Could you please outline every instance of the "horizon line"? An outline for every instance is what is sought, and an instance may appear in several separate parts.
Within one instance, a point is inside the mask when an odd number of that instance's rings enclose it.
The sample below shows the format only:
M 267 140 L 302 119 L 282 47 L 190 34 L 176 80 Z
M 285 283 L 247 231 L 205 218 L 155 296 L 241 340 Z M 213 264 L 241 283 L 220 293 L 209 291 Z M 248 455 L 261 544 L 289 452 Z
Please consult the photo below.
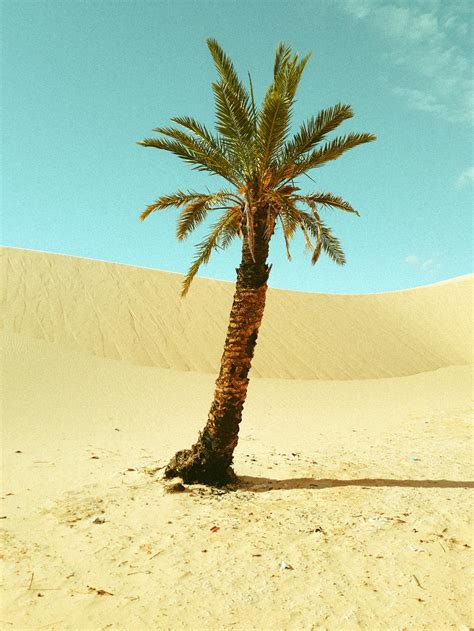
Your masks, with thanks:
M 376 292 L 342 293 L 333 293 L 301 290 L 288 288 L 283 288 L 268 286 L 272 291 L 278 291 L 313 295 L 336 296 L 362 296 L 379 295 L 412 291 L 431 287 L 452 282 L 474 276 L 474 272 L 467 272 L 467 273 L 432 283 L 399 289 Z M 164 274 L 171 274 L 184 277 L 183 273 L 140 265 L 102 259 L 58 252 L 0 244 L 0 248 L 19 250 L 27 252 L 35 252 L 41 254 L 47 254 L 55 256 L 60 256 L 96 262 L 148 270 L 158 272 Z M 235 281 L 231 281 L 222 279 L 200 276 L 196 276 L 194 280 L 214 281 L 220 283 L 235 284 Z

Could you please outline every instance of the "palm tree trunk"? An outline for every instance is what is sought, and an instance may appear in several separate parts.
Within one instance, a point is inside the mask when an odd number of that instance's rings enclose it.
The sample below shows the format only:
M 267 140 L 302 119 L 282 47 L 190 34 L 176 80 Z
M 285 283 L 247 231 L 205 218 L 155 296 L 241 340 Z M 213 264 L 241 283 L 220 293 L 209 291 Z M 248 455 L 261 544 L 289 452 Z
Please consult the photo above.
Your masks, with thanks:
M 234 450 L 237 445 L 239 429 L 249 381 L 248 376 L 264 311 L 268 277 L 271 266 L 266 265 L 269 239 L 264 237 L 263 222 L 255 225 L 255 237 L 254 257 L 250 251 L 248 241 L 244 234 L 241 265 L 237 270 L 237 278 L 235 292 L 219 375 L 216 384 L 214 399 L 209 412 L 205 428 L 199 435 L 198 441 L 188 450 L 178 451 L 165 469 L 165 477 L 170 478 L 180 476 L 185 483 L 224 484 L 232 480 L 234 476 L 231 466 Z

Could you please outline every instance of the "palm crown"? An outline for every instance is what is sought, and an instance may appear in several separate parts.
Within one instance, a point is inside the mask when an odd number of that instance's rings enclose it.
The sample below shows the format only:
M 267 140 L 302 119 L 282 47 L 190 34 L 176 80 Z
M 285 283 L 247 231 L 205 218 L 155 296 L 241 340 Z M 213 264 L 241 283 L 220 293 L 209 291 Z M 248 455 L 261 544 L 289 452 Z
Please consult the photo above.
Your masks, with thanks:
M 302 193 L 295 182 L 298 177 L 340 156 L 349 149 L 376 139 L 375 135 L 367 133 L 350 133 L 328 141 L 325 136 L 353 115 L 351 107 L 340 103 L 319 113 L 302 124 L 298 132 L 290 138 L 290 130 L 295 93 L 310 54 L 301 59 L 285 44 L 280 44 L 276 49 L 273 81 L 266 92 L 260 109 L 256 108 L 250 74 L 248 89 L 241 83 L 229 58 L 214 39 L 207 40 L 219 77 L 212 85 L 216 108 L 216 129 L 213 133 L 204 125 L 189 117 L 176 117 L 171 120 L 178 126 L 153 129 L 161 137 L 144 139 L 137 144 L 171 152 L 197 169 L 221 176 L 230 186 L 213 193 L 200 193 L 180 190 L 170 195 L 164 195 L 147 207 L 141 215 L 142 220 L 155 211 L 175 207 L 182 208 L 177 227 L 177 239 L 185 239 L 213 211 L 223 211 L 204 240 L 198 244 L 196 256 L 183 282 L 182 295 L 186 294 L 201 265 L 207 263 L 213 250 L 226 248 L 234 238 L 246 236 L 252 257 L 254 250 L 253 218 L 257 207 L 266 209 L 265 238 L 270 239 L 278 221 L 281 225 L 289 260 L 289 242 L 299 228 L 302 232 L 307 246 L 312 254 L 311 260 L 314 265 L 323 251 L 338 264 L 345 264 L 345 257 L 338 240 L 320 218 L 320 208 L 330 207 L 357 214 L 356 210 L 342 198 L 326 192 Z

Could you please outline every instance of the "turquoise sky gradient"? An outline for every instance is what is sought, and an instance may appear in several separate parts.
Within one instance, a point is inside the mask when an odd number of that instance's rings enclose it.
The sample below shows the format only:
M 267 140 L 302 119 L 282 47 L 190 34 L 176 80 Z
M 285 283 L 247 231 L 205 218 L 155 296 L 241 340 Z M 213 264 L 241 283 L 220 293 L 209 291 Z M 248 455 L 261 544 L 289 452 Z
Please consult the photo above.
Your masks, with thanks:
M 107 260 L 185 273 L 193 257 L 193 246 L 203 233 L 183 243 L 175 239 L 176 210 L 155 214 L 142 224 L 138 214 L 159 196 L 183 188 L 216 188 L 220 180 L 197 173 L 169 154 L 134 144 L 177 115 L 190 115 L 212 125 L 213 103 L 210 85 L 216 74 L 204 40 L 214 36 L 232 58 L 243 80 L 250 69 L 258 98 L 271 80 L 274 48 L 279 41 L 289 42 L 295 51 L 314 53 L 302 79 L 295 115 L 296 122 L 340 101 L 351 104 L 356 117 L 339 128 L 342 134 L 352 130 L 377 133 L 378 141 L 355 149 L 313 173 L 316 184 L 305 178 L 300 182 L 306 191 L 325 190 L 343 196 L 362 213 L 360 218 L 328 210 L 325 217 L 341 240 L 349 262 L 341 269 L 326 258 L 312 268 L 301 241 L 294 241 L 292 263 L 287 262 L 280 234 L 275 237 L 271 253 L 271 286 L 302 290 L 341 293 L 379 292 L 426 284 L 472 272 L 473 139 L 472 134 L 472 4 L 469 0 L 389 2 L 375 0 L 307 1 L 225 0 L 121 1 L 3 1 L 2 100 L 3 244 Z M 239 260 L 238 244 L 202 268 L 201 276 L 233 280 Z

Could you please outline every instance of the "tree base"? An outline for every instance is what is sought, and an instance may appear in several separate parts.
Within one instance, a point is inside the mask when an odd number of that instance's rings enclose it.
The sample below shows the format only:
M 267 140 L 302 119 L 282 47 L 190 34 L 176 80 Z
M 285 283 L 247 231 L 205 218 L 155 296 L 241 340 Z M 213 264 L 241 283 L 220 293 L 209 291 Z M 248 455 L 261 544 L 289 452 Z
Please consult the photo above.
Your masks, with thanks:
M 184 483 L 191 484 L 203 484 L 211 486 L 223 486 L 237 481 L 237 477 L 232 469 L 231 464 L 232 458 L 224 457 L 220 457 L 216 454 L 208 451 L 206 452 L 201 444 L 198 443 L 188 450 L 183 450 L 176 453 L 167 466 L 164 473 L 164 477 L 168 479 L 176 477 L 180 477 Z

